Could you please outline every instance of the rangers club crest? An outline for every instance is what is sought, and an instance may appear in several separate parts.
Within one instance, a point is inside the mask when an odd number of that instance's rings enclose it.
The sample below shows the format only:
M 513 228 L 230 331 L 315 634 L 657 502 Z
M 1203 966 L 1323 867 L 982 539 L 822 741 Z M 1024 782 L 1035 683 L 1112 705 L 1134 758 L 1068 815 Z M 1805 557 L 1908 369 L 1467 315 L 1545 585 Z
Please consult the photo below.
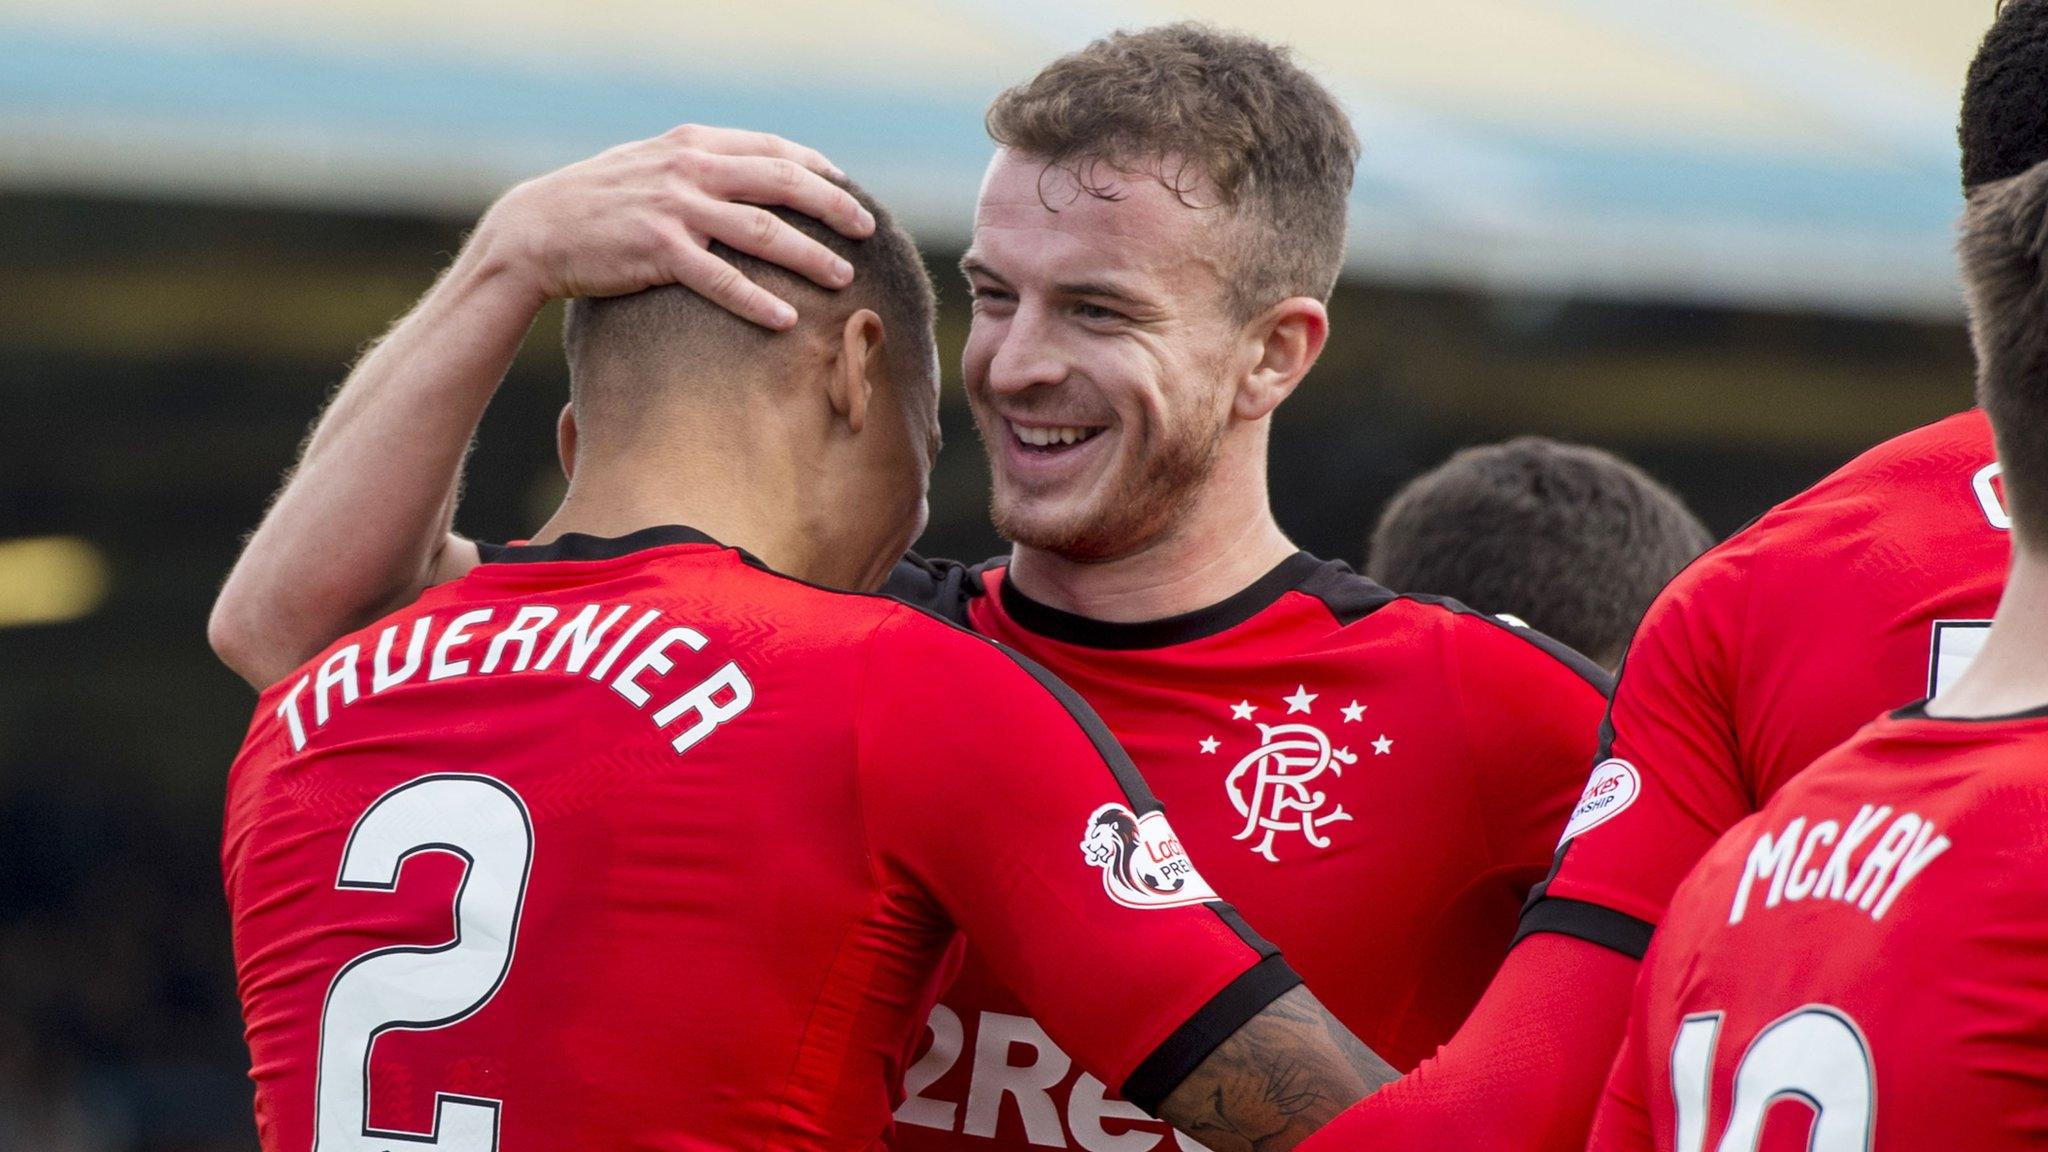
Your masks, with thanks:
M 1080 845 L 1085 861 L 1102 869 L 1105 891 L 1117 904 L 1136 909 L 1168 908 L 1216 900 L 1216 894 L 1194 868 L 1162 812 L 1155 811 L 1139 817 L 1127 806 L 1111 803 L 1098 808 L 1090 818 Z
M 1288 720 L 1287 716 L 1311 717 L 1318 694 L 1309 692 L 1304 685 L 1282 700 L 1287 709 L 1280 722 L 1271 724 L 1253 719 L 1259 708 L 1247 699 L 1231 707 L 1233 719 L 1251 721 L 1259 735 L 1259 744 L 1240 758 L 1225 776 L 1224 785 L 1232 805 L 1246 823 L 1233 839 L 1250 842 L 1250 850 L 1277 864 L 1276 845 L 1283 835 L 1298 833 L 1311 848 L 1324 849 L 1333 842 L 1321 829 L 1330 824 L 1353 820 L 1342 804 L 1333 801 L 1325 785 L 1360 759 L 1348 746 L 1336 746 L 1323 728 L 1310 719 Z M 1343 717 L 1339 725 L 1362 724 L 1367 707 L 1355 700 L 1337 709 Z M 1393 741 L 1383 733 L 1369 743 L 1375 755 L 1390 755 Z M 1202 754 L 1216 754 L 1222 742 L 1211 736 L 1199 742 Z

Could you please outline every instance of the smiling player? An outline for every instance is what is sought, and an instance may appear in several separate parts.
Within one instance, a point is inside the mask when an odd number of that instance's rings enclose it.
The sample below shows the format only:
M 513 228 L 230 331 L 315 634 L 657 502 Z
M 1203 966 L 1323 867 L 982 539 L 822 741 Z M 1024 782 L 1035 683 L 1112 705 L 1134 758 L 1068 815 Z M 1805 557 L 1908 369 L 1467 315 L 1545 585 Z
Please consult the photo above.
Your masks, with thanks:
M 1448 602 L 1396 595 L 1287 541 L 1269 507 L 1265 464 L 1272 416 L 1312 367 L 1329 333 L 1325 301 L 1339 272 L 1357 139 L 1329 92 L 1271 45 L 1187 24 L 1106 37 L 998 98 L 987 119 L 998 149 L 985 178 L 965 268 L 975 299 L 963 375 L 992 466 L 994 522 L 1015 544 L 1009 557 L 973 567 L 914 559 L 897 568 L 888 590 L 1022 650 L 1080 691 L 1131 753 L 1214 885 L 1286 953 L 1339 1019 L 1396 1066 L 1412 1066 L 1452 1033 L 1508 950 L 1522 900 L 1544 871 L 1593 753 L 1606 675 L 1561 645 Z M 448 532 L 464 445 L 542 295 L 577 288 L 519 252 L 577 252 L 610 268 L 644 268 L 688 229 L 646 219 L 645 197 L 598 189 L 547 218 L 491 213 L 469 247 L 507 255 L 506 278 L 540 291 L 433 293 L 394 336 L 413 369 L 391 356 L 358 370 L 324 419 L 299 471 L 244 554 L 215 611 L 215 644 L 251 681 L 266 682 L 369 614 L 473 567 L 477 546 Z M 899 1141 L 912 1148 L 1156 1147 L 1172 1137 L 1077 1066 L 1005 984 L 1000 967 L 974 956 L 932 1017 L 930 1048 L 908 1072 Z M 1625 973 L 1641 943 L 1596 912 L 1558 920 L 1517 948 L 1539 973 L 1564 933 L 1587 937 Z M 1619 1001 L 1535 1035 L 1513 1029 L 1517 1054 L 1576 1050 L 1585 1029 L 1619 1030 Z M 664 170 L 648 186 L 675 187 L 685 217 L 732 195 Z M 339 536 L 351 562 L 331 563 L 319 549 Z

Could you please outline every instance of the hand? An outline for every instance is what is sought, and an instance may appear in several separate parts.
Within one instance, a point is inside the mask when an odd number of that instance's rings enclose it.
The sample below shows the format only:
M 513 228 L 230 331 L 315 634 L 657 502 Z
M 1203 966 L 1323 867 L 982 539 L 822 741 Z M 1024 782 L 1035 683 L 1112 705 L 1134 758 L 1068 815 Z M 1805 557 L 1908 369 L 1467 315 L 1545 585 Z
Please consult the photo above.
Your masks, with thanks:
M 783 206 L 815 217 L 849 238 L 870 235 L 876 223 L 851 195 L 826 177 L 844 177 L 822 154 L 766 133 L 685 125 L 651 139 L 628 143 L 510 189 L 485 215 L 470 243 L 496 259 L 539 299 L 621 295 L 668 283 L 683 285 L 752 322 L 777 331 L 795 324 L 796 311 L 708 250 L 713 240 L 793 271 L 831 290 L 850 284 L 853 270 L 844 260 L 760 206 Z

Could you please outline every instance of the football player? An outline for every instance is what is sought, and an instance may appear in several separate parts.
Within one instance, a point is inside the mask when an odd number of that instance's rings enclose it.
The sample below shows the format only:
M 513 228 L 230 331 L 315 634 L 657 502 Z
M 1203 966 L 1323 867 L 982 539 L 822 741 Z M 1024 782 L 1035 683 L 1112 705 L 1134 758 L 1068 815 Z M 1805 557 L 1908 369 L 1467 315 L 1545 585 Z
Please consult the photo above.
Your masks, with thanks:
M 1594 1130 L 1594 1149 L 1799 1148 L 1833 1150 L 1960 1148 L 1981 1152 L 2038 1148 L 2048 1141 L 2048 767 L 2048 296 L 2048 161 L 2017 176 L 1978 183 L 1970 194 L 1960 249 L 1978 366 L 1978 397 L 1996 439 L 2013 548 L 2006 589 L 1972 662 L 1928 700 L 1884 715 L 1779 788 L 1760 810 L 1724 835 L 1672 895 L 1639 985 L 1629 1031 Z
M 801 218 L 782 219 L 854 266 L 854 286 L 831 297 L 728 250 L 725 259 L 804 308 L 802 324 L 772 336 L 680 286 L 572 305 L 567 327 L 572 401 L 560 441 L 572 482 L 560 508 L 529 544 L 484 550 L 470 572 L 333 646 L 267 690 L 230 779 L 223 860 L 263 1147 L 267 1150 L 670 1148 L 870 1149 L 885 1137 L 910 1049 L 966 938 L 1078 1061 L 1136 1101 L 1219 1148 L 1285 1148 L 1392 1073 L 1329 1017 L 1278 955 L 1209 890 L 1124 754 L 1072 691 L 1002 647 L 886 597 L 831 590 L 876 588 L 920 528 L 938 421 L 931 289 L 912 241 L 870 200 L 871 236 L 853 243 Z
M 1937 691 L 1957 677 L 1982 641 L 2005 580 L 2010 520 L 1988 420 L 1974 408 L 1881 444 L 1763 516 L 1692 564 L 1654 601 L 1627 652 L 1596 764 L 1560 845 L 1552 874 L 1524 913 L 1523 933 L 1570 920 L 1597 920 L 1633 931 L 1638 955 L 1676 886 L 1716 839 L 1871 717 Z M 1631 976 L 1586 943 L 1559 939 L 1550 972 L 1533 974 L 1517 948 L 1461 1033 L 1438 1057 L 1325 1130 L 1332 1147 L 1402 1145 L 1450 1127 L 1472 1133 L 1471 1147 L 1560 1151 L 1579 1149 L 1623 1026 L 1612 1006 L 1628 1001 Z M 2020 173 L 2048 155 L 2048 108 L 2037 95 L 2048 68 L 2048 2 L 2024 0 L 2004 7 L 1971 66 L 1962 104 L 1963 179 L 1966 189 Z M 1520 1043 L 1503 1059 L 1501 1044 L 1517 1036 L 1558 1036 L 1552 1017 L 1609 1021 L 1605 1034 L 1582 1033 L 1582 1051 Z M 1560 1118 L 1549 1128 L 1522 1123 L 1530 1112 Z
M 1129 750 L 1209 876 L 1270 937 L 1352 1031 L 1398 1067 L 1413 1065 L 1451 1034 L 1507 951 L 1527 892 L 1542 876 L 1594 752 L 1607 675 L 1562 644 L 1447 601 L 1397 595 L 1289 543 L 1269 507 L 1265 461 L 1272 414 L 1309 372 L 1328 335 L 1326 300 L 1340 268 L 1357 141 L 1337 101 L 1282 51 L 1250 38 L 1180 24 L 1111 36 L 1057 61 L 995 102 L 987 119 L 996 142 L 964 264 L 974 301 L 964 366 L 967 395 L 992 463 L 994 521 L 1015 544 L 1010 556 L 974 566 L 909 559 L 890 578 L 888 590 L 1017 648 L 1076 688 Z M 476 565 L 477 546 L 447 532 L 465 443 L 540 299 L 585 287 L 557 269 L 588 258 L 628 279 L 612 291 L 668 278 L 643 252 L 688 239 L 694 213 L 734 209 L 710 158 L 663 169 L 647 195 L 562 178 L 558 212 L 491 212 L 468 247 L 503 256 L 499 296 L 444 282 L 354 375 L 323 420 L 301 468 L 247 549 L 215 612 L 217 646 L 251 680 L 265 684 L 367 616 Z M 975 954 L 932 1018 L 930 1046 L 908 1072 L 899 1142 L 914 1148 L 1155 1148 L 1173 1137 L 1065 1051 L 987 958 Z M 1606 924 L 1565 919 L 1519 947 L 1540 957 L 1565 933 L 1603 934 Z M 1582 1030 L 1619 1031 L 1623 1003 L 1606 1020 L 1564 1020 L 1556 1047 L 1577 1051 Z M 1621 981 L 1635 960 L 1610 952 Z
M 1390 500 L 1373 529 L 1365 573 L 1385 587 L 1447 596 L 1476 608 L 1507 615 L 1568 644 L 1608 669 L 1618 666 L 1631 634 L 1651 601 L 1669 580 L 1713 543 L 1711 534 L 1678 497 L 1631 463 L 1600 449 L 1525 435 L 1506 442 L 1467 448 L 1407 484 Z

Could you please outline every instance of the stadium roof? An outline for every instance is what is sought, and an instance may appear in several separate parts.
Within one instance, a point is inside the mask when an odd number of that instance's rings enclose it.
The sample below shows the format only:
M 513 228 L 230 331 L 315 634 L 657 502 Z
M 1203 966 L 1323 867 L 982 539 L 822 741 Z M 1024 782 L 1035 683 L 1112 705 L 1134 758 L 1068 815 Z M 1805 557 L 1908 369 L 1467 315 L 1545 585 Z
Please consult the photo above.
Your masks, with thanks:
M 1347 101 L 1367 145 L 1354 207 L 1351 272 L 1390 281 L 1937 316 L 1956 313 L 1950 234 L 1959 205 L 1953 123 L 1963 69 L 1993 5 L 1975 0 L 1347 0 L 1028 0 L 360 0 L 320 6 L 237 0 L 0 0 L 0 185 L 468 212 L 518 177 L 686 120 L 773 129 L 824 149 L 933 241 L 963 239 L 987 148 L 979 113 L 992 93 L 1105 30 L 1193 15 L 1289 42 Z

